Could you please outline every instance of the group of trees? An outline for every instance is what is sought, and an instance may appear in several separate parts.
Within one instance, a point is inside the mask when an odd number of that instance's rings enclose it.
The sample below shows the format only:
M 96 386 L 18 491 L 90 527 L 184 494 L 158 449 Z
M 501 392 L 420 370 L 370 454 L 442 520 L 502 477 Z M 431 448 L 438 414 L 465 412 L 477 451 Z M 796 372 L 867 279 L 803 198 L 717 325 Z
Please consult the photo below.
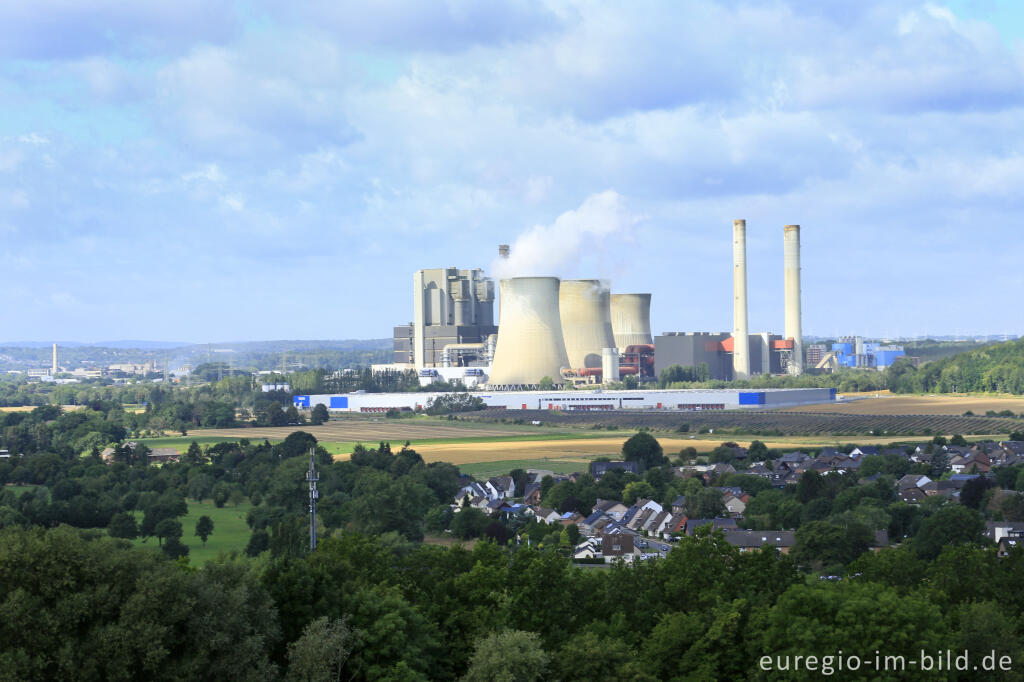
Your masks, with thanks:
M 1024 394 L 1024 338 L 1015 341 L 987 346 L 923 364 L 919 369 L 907 360 L 898 360 L 888 371 L 888 384 L 892 391 L 901 393 L 924 392 L 990 392 Z
M 228 557 L 194 570 L 110 539 L 66 528 L 0 529 L 1 668 L 12 678 L 292 679 L 427 680 L 743 679 L 758 676 L 761 657 L 840 651 L 869 660 L 882 642 L 888 655 L 918 660 L 921 650 L 967 649 L 978 658 L 993 651 L 1018 661 L 1024 650 L 1018 615 L 1024 607 L 1024 551 L 1000 560 L 992 550 L 950 541 L 931 559 L 905 548 L 861 555 L 831 581 L 805 581 L 794 558 L 769 550 L 743 554 L 716 535 L 682 539 L 666 559 L 593 571 L 574 568 L 553 548 L 519 545 L 508 550 L 484 541 L 471 550 L 407 543 L 399 538 L 346 531 L 325 539 L 314 553 L 285 554 L 260 562 Z

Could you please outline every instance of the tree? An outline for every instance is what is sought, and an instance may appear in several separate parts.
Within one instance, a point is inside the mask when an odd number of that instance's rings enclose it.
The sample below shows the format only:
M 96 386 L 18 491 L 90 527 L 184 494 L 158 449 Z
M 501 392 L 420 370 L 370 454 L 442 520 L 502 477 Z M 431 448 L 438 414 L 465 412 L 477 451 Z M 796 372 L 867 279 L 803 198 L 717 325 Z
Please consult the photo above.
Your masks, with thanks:
M 192 465 L 198 465 L 204 463 L 204 455 L 197 441 L 192 441 L 189 446 L 185 456 L 185 460 Z
M 200 537 L 204 548 L 205 548 L 208 537 L 211 535 L 214 529 L 214 522 L 208 515 L 201 515 L 197 521 L 195 527 L 195 535 Z
M 462 509 L 454 515 L 451 521 L 451 531 L 454 536 L 461 539 L 468 539 L 479 537 L 487 527 L 490 521 L 489 517 L 481 510 L 470 507 L 467 507 Z
M 155 524 L 154 533 L 158 538 L 162 547 L 164 540 L 173 538 L 178 540 L 182 535 L 182 528 L 181 523 L 174 518 L 166 518 Z
M 319 403 L 312 408 L 310 422 L 313 425 L 321 425 L 328 421 L 329 421 L 329 413 L 327 408 L 323 403 Z
M 922 559 L 933 559 L 939 555 L 945 546 L 981 542 L 985 523 L 979 513 L 962 505 L 950 504 L 941 508 L 922 522 L 917 534 L 913 538 L 913 548 Z
M 214 484 L 214 479 L 206 473 L 202 473 L 195 476 L 189 481 L 188 488 L 188 496 L 198 502 L 210 497 Z
M 647 481 L 634 481 L 627 484 L 624 489 L 622 495 L 622 500 L 625 505 L 632 505 L 638 498 L 651 499 L 656 495 L 654 489 Z
M 748 450 L 748 457 L 754 461 L 762 461 L 768 458 L 770 453 L 766 445 L 762 442 L 758 440 L 755 440 L 750 443 Z
M 826 521 L 812 521 L 803 525 L 796 533 L 796 542 L 791 555 L 797 562 L 817 568 L 831 568 L 839 564 L 844 565 L 854 560 L 869 548 L 872 540 L 872 533 L 870 529 L 856 522 L 849 523 L 845 528 Z
M 544 376 L 539 380 L 538 385 L 538 389 L 544 391 L 549 391 L 555 388 L 555 384 L 553 380 L 550 376 Z
M 662 447 L 655 438 L 646 432 L 640 432 L 629 438 L 623 445 L 622 452 L 626 461 L 638 461 L 643 470 L 667 464 L 667 459 L 663 453 Z
M 559 651 L 552 662 L 557 674 L 554 678 L 566 682 L 614 682 L 625 679 L 636 680 L 648 679 L 639 675 L 640 671 L 635 669 L 636 661 L 629 645 L 617 637 L 597 635 L 591 631 L 572 637 Z M 669 659 L 677 652 L 671 652 Z
M 462 678 L 463 682 L 532 682 L 545 679 L 548 671 L 549 657 L 543 648 L 539 637 L 536 633 L 517 630 L 507 630 L 489 635 L 477 641 L 467 674 Z
M 723 496 L 718 490 L 702 487 L 694 493 L 686 494 L 686 509 L 688 517 L 692 519 L 704 519 L 715 518 L 722 515 L 725 511 Z
M 212 492 L 214 504 L 218 508 L 223 508 L 229 499 L 231 492 L 231 486 L 222 480 L 215 485 Z
M 301 637 L 288 645 L 288 657 L 289 665 L 286 679 L 307 682 L 327 682 L 341 679 L 343 668 L 355 644 L 356 636 L 347 625 L 345 620 L 332 620 L 324 616 L 309 623 L 304 629 Z
M 269 548 L 270 538 L 269 533 L 264 529 L 260 529 L 253 532 L 245 549 L 245 555 L 252 557 L 256 557 Z
M 163 553 L 171 558 L 176 559 L 189 555 L 189 547 L 183 544 L 178 537 L 170 537 L 164 543 L 162 547 Z
M 133 539 L 137 537 L 138 533 L 137 524 L 135 518 L 132 514 L 125 512 L 121 512 L 113 515 L 108 526 L 108 534 L 113 537 L 128 539 Z
M 960 499 L 961 504 L 974 509 L 979 509 L 983 498 L 986 492 L 994 486 L 993 481 L 987 478 L 980 477 L 968 481 L 961 490 Z
M 636 390 L 639 386 L 639 378 L 635 375 L 626 375 L 622 380 L 624 388 L 627 390 Z

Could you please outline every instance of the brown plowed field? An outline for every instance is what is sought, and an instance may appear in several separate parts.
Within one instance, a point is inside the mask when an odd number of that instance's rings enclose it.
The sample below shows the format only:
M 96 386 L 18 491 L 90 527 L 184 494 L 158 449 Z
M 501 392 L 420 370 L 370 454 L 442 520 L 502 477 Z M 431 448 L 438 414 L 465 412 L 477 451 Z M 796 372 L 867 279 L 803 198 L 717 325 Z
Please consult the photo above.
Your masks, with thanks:
M 968 395 L 937 395 L 917 396 L 894 395 L 886 393 L 868 394 L 861 398 L 828 403 L 786 408 L 785 412 L 799 412 L 819 414 L 898 415 L 961 415 L 969 411 L 977 415 L 984 415 L 988 411 L 1001 412 L 1008 409 L 1016 414 L 1024 414 L 1024 398 L 974 396 Z
M 888 436 L 892 439 L 903 436 L 1002 434 L 1024 429 L 1024 419 L 1003 417 L 963 416 L 952 414 L 864 414 L 803 412 L 787 410 L 735 410 L 716 412 L 700 412 L 623 410 L 602 412 L 515 411 L 517 416 L 525 420 L 539 420 L 553 427 L 577 427 L 612 426 L 626 430 L 644 428 L 671 431 L 686 427 L 691 434 L 704 429 L 713 429 L 725 435 L 729 433 L 774 436 L 850 436 L 874 434 Z M 466 419 L 481 421 L 507 419 L 508 412 L 493 410 L 476 413 Z

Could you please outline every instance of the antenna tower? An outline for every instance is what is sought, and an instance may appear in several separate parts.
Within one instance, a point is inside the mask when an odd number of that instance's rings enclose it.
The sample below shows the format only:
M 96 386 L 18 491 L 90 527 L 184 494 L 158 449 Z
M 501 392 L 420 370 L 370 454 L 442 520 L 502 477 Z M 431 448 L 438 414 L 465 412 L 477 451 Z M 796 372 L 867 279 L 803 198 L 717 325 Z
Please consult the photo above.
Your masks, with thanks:
M 317 484 L 319 477 L 315 470 L 315 447 L 311 447 L 309 469 L 305 478 L 309 484 L 309 503 L 310 525 L 310 551 L 315 550 L 317 545 L 316 524 L 316 502 L 319 496 L 317 488 Z

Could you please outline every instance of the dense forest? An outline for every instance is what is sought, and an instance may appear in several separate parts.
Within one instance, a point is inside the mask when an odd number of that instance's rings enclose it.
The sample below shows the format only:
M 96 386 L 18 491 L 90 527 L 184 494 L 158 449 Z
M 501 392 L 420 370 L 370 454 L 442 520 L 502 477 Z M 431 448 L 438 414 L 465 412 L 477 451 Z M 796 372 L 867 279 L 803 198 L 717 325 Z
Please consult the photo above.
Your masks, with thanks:
M 924 364 L 917 368 L 905 361 L 899 361 L 887 371 L 888 386 L 892 391 L 904 393 L 921 392 L 986 392 L 1024 394 L 1024 338 L 1009 342 L 992 345 L 962 353 Z
M 641 474 L 619 472 L 540 483 L 543 506 L 587 514 L 598 499 L 671 501 L 682 494 L 692 519 L 721 514 L 721 485 L 739 488 L 751 496 L 744 524 L 755 529 L 796 528 L 796 544 L 789 555 L 769 549 L 743 553 L 707 528 L 677 540 L 664 558 L 580 569 L 567 558 L 580 529 L 510 515 L 492 517 L 470 507 L 453 508 L 454 496 L 466 480 L 452 464 L 426 462 L 410 447 L 357 448 L 349 461 L 334 461 L 308 433 L 297 431 L 278 445 L 241 440 L 202 448 L 194 443 L 180 461 L 150 466 L 144 445 L 128 442 L 122 407 L 100 403 L 67 414 L 52 406 L 6 416 L 0 432 L 26 454 L 0 463 L 0 492 L 0 676 L 12 679 L 74 679 L 633 680 L 736 679 L 765 676 L 763 655 L 779 668 L 784 655 L 872 658 L 875 653 L 918 661 L 922 651 L 954 650 L 1024 660 L 1024 550 L 1016 548 L 1001 558 L 982 533 L 985 519 L 1024 519 L 1024 466 L 1006 466 L 962 490 L 958 501 L 937 496 L 915 506 L 897 500 L 894 482 L 902 474 L 947 471 L 942 438 L 927 443 L 928 457 L 914 464 L 897 453 L 867 455 L 855 474 L 806 472 L 799 482 L 779 488 L 743 471 L 757 462 L 771 463 L 781 454 L 753 442 L 742 459 L 734 442 L 705 455 L 663 453 L 657 440 L 643 432 L 624 442 L 623 457 L 643 464 Z M 250 539 L 246 550 L 197 567 L 189 563 L 180 520 L 191 499 L 224 505 L 249 500 Z M 306 477 L 312 448 L 320 474 L 319 547 L 309 552 Z M 679 477 L 677 465 L 695 460 L 733 465 L 709 478 Z M 473 547 L 424 545 L 426 535 L 476 540 Z M 886 528 L 896 546 L 872 552 L 870 535 Z M 910 666 L 882 678 L 929 678 Z M 116 445 L 107 462 L 98 453 L 101 443 Z M 805 670 L 786 677 L 812 679 L 820 672 Z

